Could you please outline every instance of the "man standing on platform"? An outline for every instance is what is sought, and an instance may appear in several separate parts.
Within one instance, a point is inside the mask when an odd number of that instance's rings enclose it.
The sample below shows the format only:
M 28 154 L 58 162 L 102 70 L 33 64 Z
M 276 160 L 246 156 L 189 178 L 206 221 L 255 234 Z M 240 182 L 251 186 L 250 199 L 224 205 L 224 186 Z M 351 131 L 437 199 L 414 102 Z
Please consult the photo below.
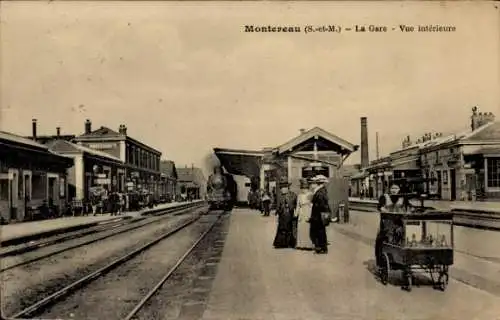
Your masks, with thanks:
M 310 223 L 310 236 L 315 248 L 315 252 L 319 254 L 326 254 L 328 251 L 328 242 L 326 232 L 326 226 L 331 222 L 331 211 L 328 203 L 327 190 L 325 186 L 329 179 L 322 175 L 319 175 L 311 179 L 311 188 L 313 193 Z
M 297 203 L 297 195 L 288 189 L 290 184 L 286 181 L 282 181 L 279 186 L 281 190 L 280 199 L 276 210 L 276 214 L 278 217 L 278 225 L 276 235 L 273 244 L 274 248 L 295 248 L 296 244 L 296 227 L 297 229 L 294 213 Z

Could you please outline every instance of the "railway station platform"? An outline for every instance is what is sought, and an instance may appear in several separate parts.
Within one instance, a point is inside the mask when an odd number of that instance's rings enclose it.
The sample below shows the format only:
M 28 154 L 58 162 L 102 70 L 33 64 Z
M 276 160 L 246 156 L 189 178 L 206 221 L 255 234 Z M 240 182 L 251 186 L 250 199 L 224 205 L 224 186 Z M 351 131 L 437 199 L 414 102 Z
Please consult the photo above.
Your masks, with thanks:
M 411 292 L 402 291 L 397 283 L 384 286 L 374 277 L 373 244 L 369 241 L 375 237 L 376 226 L 371 228 L 372 222 L 361 217 L 362 221 L 346 225 L 331 224 L 327 229 L 330 245 L 328 255 L 317 255 L 312 252 L 289 249 L 274 249 L 272 245 L 277 223 L 275 216 L 263 217 L 255 210 L 234 208 L 224 248 L 212 286 L 211 291 L 205 303 L 201 318 L 206 320 L 255 319 L 285 320 L 300 319 L 316 320 L 327 319 L 468 319 L 500 319 L 500 290 L 494 291 L 487 283 L 487 278 L 483 282 L 472 279 L 468 285 L 452 267 L 450 282 L 445 292 L 434 290 L 423 278 L 420 285 Z M 458 269 L 477 268 L 474 264 L 467 266 L 467 261 L 461 261 Z M 391 277 L 399 278 L 396 271 Z
M 432 207 L 439 210 L 449 210 L 458 209 L 464 211 L 468 211 L 472 212 L 477 211 L 482 211 L 500 213 L 500 201 L 457 201 L 435 200 L 425 200 L 425 206 Z M 349 201 L 353 201 L 363 203 L 371 204 L 375 204 L 379 201 L 372 199 L 362 199 L 353 197 L 349 197 Z M 411 201 L 416 205 L 420 205 L 418 201 Z
M 94 215 L 71 217 L 63 217 L 59 218 L 12 224 L 0 226 L 0 239 L 2 244 L 14 241 L 22 243 L 24 239 L 28 240 L 37 235 L 50 234 L 56 234 L 63 233 L 67 230 L 75 231 L 76 229 L 88 227 L 98 224 L 110 223 L 143 215 L 148 214 L 148 212 L 155 212 L 186 204 L 189 202 L 172 202 L 174 203 L 161 204 L 151 209 L 147 208 L 139 211 L 135 211 L 125 212 L 117 216 L 112 216 L 108 213 L 92 216 Z M 200 201 L 192 201 L 195 203 Z

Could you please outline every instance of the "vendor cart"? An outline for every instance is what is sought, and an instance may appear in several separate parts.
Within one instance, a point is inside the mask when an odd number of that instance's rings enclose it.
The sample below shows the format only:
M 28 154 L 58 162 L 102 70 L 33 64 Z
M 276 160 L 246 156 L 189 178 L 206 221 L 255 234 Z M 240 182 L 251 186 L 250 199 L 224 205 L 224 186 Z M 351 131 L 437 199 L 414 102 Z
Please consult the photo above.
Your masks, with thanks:
M 382 283 L 387 284 L 391 270 L 402 270 L 404 282 L 403 288 L 411 292 L 415 272 L 424 272 L 430 275 L 434 287 L 444 291 L 448 283 L 449 275 L 449 268 L 453 263 L 453 213 L 431 210 L 422 212 L 389 213 L 381 213 L 383 233 L 384 239 L 381 251 L 382 266 L 379 271 Z

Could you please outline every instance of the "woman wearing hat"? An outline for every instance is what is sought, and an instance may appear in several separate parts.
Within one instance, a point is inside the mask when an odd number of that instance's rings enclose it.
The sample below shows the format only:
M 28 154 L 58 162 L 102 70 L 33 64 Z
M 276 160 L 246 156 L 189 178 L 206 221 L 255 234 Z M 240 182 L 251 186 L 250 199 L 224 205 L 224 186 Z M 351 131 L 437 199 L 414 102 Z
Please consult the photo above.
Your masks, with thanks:
M 297 206 L 295 211 L 295 215 L 297 220 L 297 241 L 296 248 L 302 250 L 314 250 L 314 245 L 312 241 L 311 242 L 309 221 L 310 220 L 312 204 L 311 201 L 313 193 L 309 189 L 309 183 L 305 178 L 300 181 L 301 193 L 298 195 Z
M 296 239 L 294 233 L 294 211 L 297 205 L 297 197 L 294 193 L 289 190 L 289 183 L 286 181 L 282 181 L 279 186 L 281 190 L 281 193 L 278 205 L 276 211 L 276 215 L 278 215 L 278 225 L 276 235 L 273 244 L 274 248 L 295 248 L 296 243 Z

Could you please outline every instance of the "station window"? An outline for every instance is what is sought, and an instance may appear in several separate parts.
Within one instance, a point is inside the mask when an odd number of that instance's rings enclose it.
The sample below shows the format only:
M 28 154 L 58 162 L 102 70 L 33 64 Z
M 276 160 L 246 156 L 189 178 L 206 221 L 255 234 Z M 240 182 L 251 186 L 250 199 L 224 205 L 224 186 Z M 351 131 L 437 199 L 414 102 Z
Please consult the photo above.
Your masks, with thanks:
M 500 188 L 500 158 L 488 158 L 487 161 L 487 186 L 491 188 Z

